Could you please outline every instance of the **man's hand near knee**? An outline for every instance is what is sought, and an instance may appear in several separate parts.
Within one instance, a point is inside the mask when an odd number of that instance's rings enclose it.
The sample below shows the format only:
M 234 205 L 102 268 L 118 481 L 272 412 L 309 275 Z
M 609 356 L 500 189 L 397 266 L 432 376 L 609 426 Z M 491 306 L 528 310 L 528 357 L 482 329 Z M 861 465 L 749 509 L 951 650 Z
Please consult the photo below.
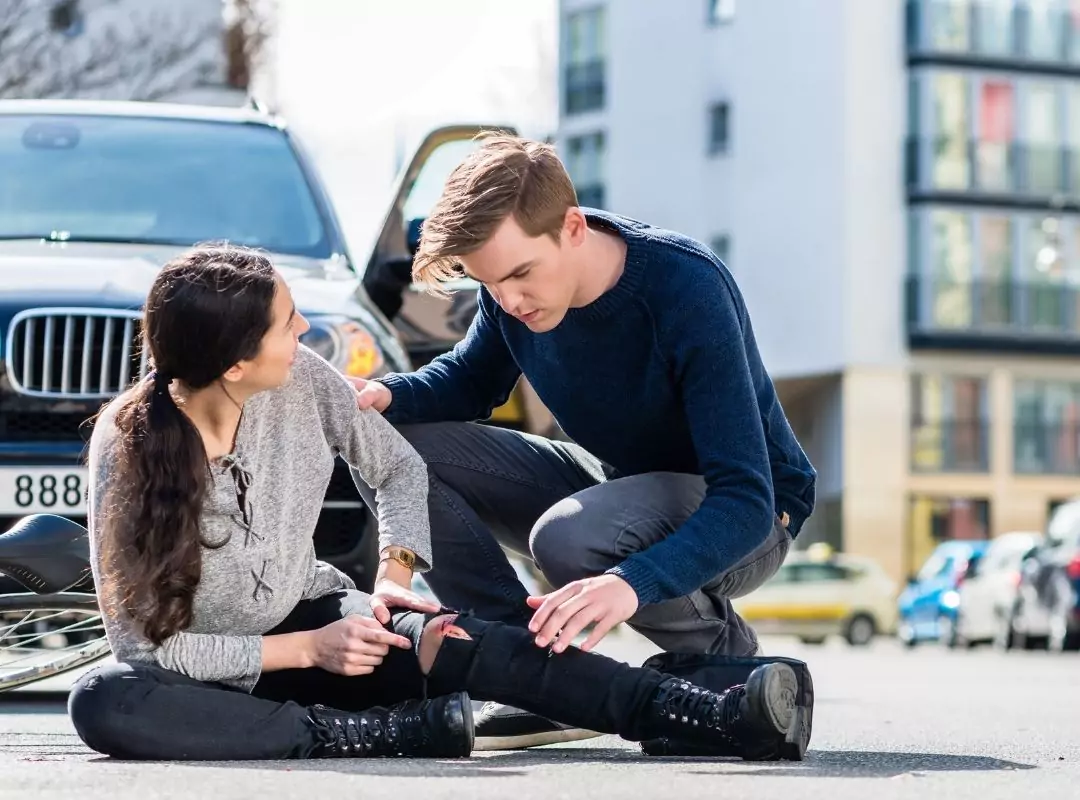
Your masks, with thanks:
M 537 634 L 536 645 L 543 647 L 554 641 L 554 652 L 563 652 L 584 628 L 595 622 L 594 628 L 582 645 L 581 650 L 590 651 L 612 628 L 634 616 L 640 604 L 637 595 L 627 582 L 615 575 L 602 575 L 575 581 L 547 595 L 528 597 L 528 606 L 536 610 L 529 626 L 531 631 Z

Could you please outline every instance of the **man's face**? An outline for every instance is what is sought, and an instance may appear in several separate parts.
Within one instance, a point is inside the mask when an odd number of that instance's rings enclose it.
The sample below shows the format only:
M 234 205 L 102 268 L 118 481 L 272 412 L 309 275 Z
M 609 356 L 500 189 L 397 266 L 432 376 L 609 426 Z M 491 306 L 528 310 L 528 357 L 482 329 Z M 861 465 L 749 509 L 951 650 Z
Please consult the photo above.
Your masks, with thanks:
M 526 234 L 511 216 L 504 220 L 489 240 L 478 250 L 460 259 L 466 273 L 486 287 L 504 311 L 518 319 L 534 332 L 540 333 L 552 330 L 562 321 L 578 288 L 579 274 L 568 254 L 584 240 L 587 226 L 583 215 L 575 208 L 568 212 L 558 241 L 547 235 L 532 237 Z

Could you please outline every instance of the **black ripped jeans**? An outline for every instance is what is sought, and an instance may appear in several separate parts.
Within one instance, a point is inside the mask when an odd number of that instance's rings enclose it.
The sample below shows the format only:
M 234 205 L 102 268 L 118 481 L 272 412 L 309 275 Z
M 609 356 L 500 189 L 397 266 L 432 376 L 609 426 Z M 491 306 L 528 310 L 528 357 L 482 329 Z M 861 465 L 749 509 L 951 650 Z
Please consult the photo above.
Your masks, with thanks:
M 456 622 L 471 638 L 444 638 L 429 675 L 422 674 L 417 655 L 426 622 L 439 615 L 405 611 L 394 613 L 390 627 L 413 642 L 410 650 L 393 648 L 371 675 L 346 677 L 317 668 L 280 670 L 263 674 L 250 694 L 221 684 L 204 683 L 151 664 L 107 664 L 87 672 L 76 682 L 69 697 L 69 713 L 79 737 L 92 749 L 117 758 L 165 760 L 259 760 L 309 757 L 318 742 L 306 708 L 317 703 L 348 712 L 467 690 L 473 699 L 499 701 L 569 724 L 636 740 L 644 710 L 664 676 L 653 670 L 633 667 L 606 657 L 572 648 L 558 655 L 536 646 L 527 629 L 460 614 Z M 344 591 L 312 601 L 301 601 L 286 620 L 267 635 L 316 629 L 367 607 L 367 594 Z

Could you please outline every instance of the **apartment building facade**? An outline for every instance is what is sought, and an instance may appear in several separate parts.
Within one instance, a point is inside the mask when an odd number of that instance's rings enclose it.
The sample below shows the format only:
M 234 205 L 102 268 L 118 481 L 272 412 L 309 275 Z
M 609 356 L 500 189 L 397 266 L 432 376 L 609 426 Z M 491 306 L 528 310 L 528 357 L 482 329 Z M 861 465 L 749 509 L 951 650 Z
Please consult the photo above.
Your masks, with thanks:
M 1055 504 L 1080 493 L 1080 5 L 1066 0 L 704 0 L 696 2 L 561 0 L 559 144 L 585 204 L 593 204 L 683 231 L 710 245 L 727 264 L 743 289 L 764 358 L 791 419 L 821 476 L 818 510 L 799 538 L 873 556 L 897 579 L 917 569 L 939 541 L 1042 528 Z

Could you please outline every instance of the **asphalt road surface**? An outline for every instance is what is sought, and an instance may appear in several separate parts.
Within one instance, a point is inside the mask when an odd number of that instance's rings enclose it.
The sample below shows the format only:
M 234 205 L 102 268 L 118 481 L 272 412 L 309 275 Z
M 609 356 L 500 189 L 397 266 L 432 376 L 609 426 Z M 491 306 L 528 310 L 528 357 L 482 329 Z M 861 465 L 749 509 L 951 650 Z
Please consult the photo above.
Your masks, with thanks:
M 817 698 L 813 741 L 806 762 L 755 764 L 732 760 L 645 758 L 632 744 L 615 737 L 516 752 L 478 753 L 465 760 L 439 761 L 383 759 L 253 763 L 136 763 L 111 761 L 87 750 L 74 734 L 64 713 L 63 694 L 12 692 L 0 698 L 0 797 L 41 800 L 156 800 L 160 798 L 280 799 L 301 797 L 462 799 L 488 797 L 540 800 L 577 797 L 647 797 L 745 800 L 941 798 L 982 800 L 1080 797 L 1080 656 L 1041 653 L 950 652 L 931 646 L 907 652 L 888 640 L 858 651 L 838 642 L 814 648 L 776 639 L 765 642 L 767 652 L 805 658 L 814 670 Z M 637 664 L 656 649 L 626 631 L 606 641 L 606 653 Z

